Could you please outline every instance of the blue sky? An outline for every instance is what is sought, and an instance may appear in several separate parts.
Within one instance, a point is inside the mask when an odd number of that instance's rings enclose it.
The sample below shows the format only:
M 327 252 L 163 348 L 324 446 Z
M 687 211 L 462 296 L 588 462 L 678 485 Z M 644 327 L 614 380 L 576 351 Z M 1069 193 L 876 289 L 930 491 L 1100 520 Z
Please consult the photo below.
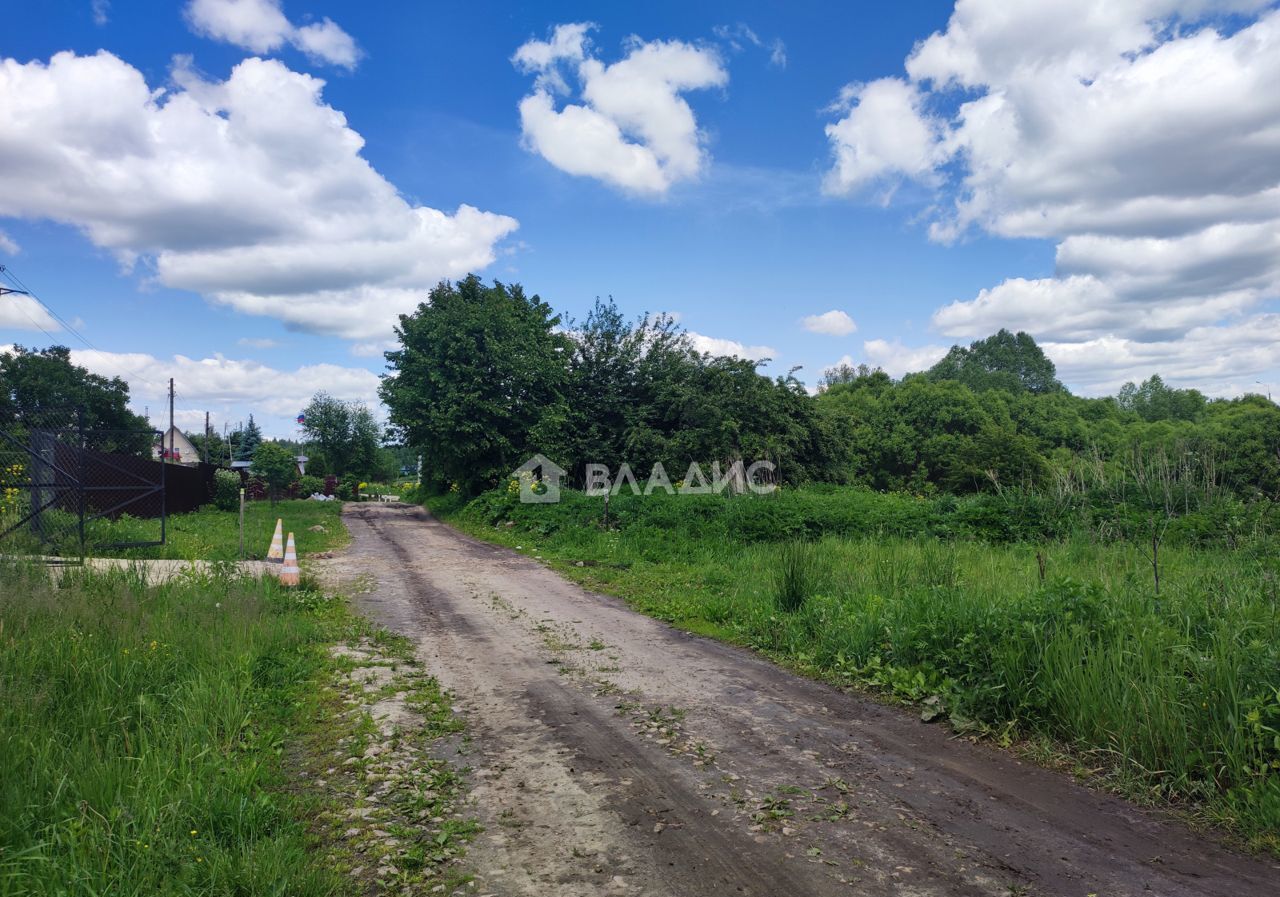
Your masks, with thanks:
M 1264 388 L 1277 378 L 1280 189 L 1279 106 L 1251 89 L 1275 75 L 1275 51 L 1249 50 L 1280 31 L 1273 4 L 1240 2 L 1196 12 L 1192 3 L 1098 4 L 1097 28 L 1082 26 L 1078 1 L 1005 16 L 997 3 L 827 4 L 352 4 L 306 0 L 199 0 L 193 3 L 63 1 L 8 10 L 0 111 L 0 258 L 99 351 L 91 351 L 33 307 L 0 309 L 0 344 L 48 344 L 40 323 L 90 367 L 130 378 L 140 405 L 155 405 L 165 377 L 176 376 L 184 423 L 257 414 L 278 436 L 313 389 L 371 401 L 394 314 L 435 279 L 468 271 L 524 285 L 570 316 L 582 316 L 596 296 L 612 295 L 626 312 L 671 311 L 710 348 L 771 355 L 773 373 L 801 364 L 808 383 L 840 359 L 882 365 L 893 374 L 925 366 L 947 346 L 1009 326 L 1042 339 L 1072 387 L 1095 395 L 1152 372 L 1223 395 Z M 1216 83 L 1211 114 L 1186 83 Z M 193 99 L 202 111 L 179 119 L 175 98 Z M 413 232 L 417 215 L 438 215 L 427 234 Z M 521 102 L 543 97 L 544 109 L 522 118 Z

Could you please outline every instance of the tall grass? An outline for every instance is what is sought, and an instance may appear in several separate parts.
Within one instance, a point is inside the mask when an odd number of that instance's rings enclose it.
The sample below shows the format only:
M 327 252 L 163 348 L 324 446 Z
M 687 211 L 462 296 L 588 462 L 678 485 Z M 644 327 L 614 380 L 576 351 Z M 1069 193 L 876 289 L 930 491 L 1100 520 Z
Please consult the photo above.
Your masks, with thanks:
M 307 807 L 282 789 L 281 755 L 310 676 L 322 659 L 321 645 L 326 639 L 325 605 L 278 592 L 271 582 L 211 577 L 189 578 L 149 588 L 130 570 L 90 575 L 69 570 L 56 585 L 41 572 L 6 563 L 0 570 L 0 854 L 0 895 L 329 894 L 335 889 L 331 875 L 311 861 L 303 824 Z
M 774 582 L 774 599 L 779 610 L 789 614 L 799 612 L 817 588 L 817 575 L 821 566 L 814 550 L 809 544 L 799 540 L 794 540 L 780 547 L 778 562 L 773 572 Z
M 693 503 L 683 512 L 677 498 L 649 508 L 621 508 L 635 519 L 616 530 L 602 530 L 590 519 L 568 522 L 575 508 L 543 513 L 529 505 L 512 514 L 517 527 L 495 526 L 484 503 L 454 511 L 453 518 L 480 536 L 538 551 L 587 584 L 622 595 L 646 612 L 758 648 L 815 674 L 843 682 L 874 686 L 911 700 L 937 696 L 958 728 L 1010 738 L 1035 738 L 1064 746 L 1091 768 L 1105 768 L 1128 792 L 1175 801 L 1194 801 L 1206 812 L 1280 853 L 1280 555 L 1265 538 L 1229 548 L 1162 547 L 1160 589 L 1156 595 L 1149 562 L 1138 546 L 1090 538 L 1008 543 L 883 533 L 830 536 L 807 543 L 743 537 Z M 847 519 L 830 491 L 815 498 L 819 519 Z M 749 499 L 718 513 L 759 521 L 775 511 L 748 508 Z M 855 494 L 850 500 L 857 509 L 878 500 Z M 797 514 L 803 509 L 803 493 L 788 500 Z

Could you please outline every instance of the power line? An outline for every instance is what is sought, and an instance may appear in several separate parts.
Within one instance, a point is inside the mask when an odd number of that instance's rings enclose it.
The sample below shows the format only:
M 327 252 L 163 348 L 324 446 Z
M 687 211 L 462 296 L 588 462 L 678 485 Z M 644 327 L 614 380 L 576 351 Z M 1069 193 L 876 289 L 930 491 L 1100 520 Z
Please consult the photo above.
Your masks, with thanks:
M 19 291 L 29 296 L 37 303 L 55 320 L 67 331 L 80 340 L 85 346 L 94 351 L 102 352 L 32 290 L 6 265 L 0 265 L 0 275 L 16 286 Z M 35 324 L 52 339 L 56 339 L 41 326 L 33 320 Z
M 16 293 L 29 296 L 68 332 L 72 334 L 92 352 L 96 353 L 102 361 L 107 362 L 110 370 L 110 358 L 107 353 L 97 347 L 33 291 L 6 265 L 0 264 L 0 275 L 17 289 L 10 289 L 0 286 L 0 295 Z M 31 321 L 34 326 L 46 335 L 54 345 L 64 342 L 63 338 L 58 337 L 48 331 L 30 312 L 21 302 L 16 307 Z M 150 391 L 157 386 L 151 376 L 135 373 L 132 379 L 144 383 Z M 149 417 L 149 412 L 144 412 L 144 416 Z
M 52 335 L 36 318 L 32 316 L 23 303 L 18 300 L 14 305 L 35 327 L 43 332 L 52 341 L 56 342 L 57 338 Z M 7 295 L 19 295 L 30 296 L 29 292 L 22 289 L 12 289 L 0 286 L 0 297 Z M 0 274 L 5 273 L 5 267 L 0 264 Z

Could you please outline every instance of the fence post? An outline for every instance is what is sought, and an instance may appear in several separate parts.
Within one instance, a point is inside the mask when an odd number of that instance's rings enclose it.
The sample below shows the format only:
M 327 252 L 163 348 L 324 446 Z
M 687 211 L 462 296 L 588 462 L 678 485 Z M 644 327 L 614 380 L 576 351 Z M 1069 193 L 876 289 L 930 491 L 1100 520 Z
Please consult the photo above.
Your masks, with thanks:
M 240 559 L 244 560 L 244 517 L 245 491 L 243 487 L 239 491 L 239 551 Z
M 84 424 L 84 410 L 82 406 L 76 409 L 77 440 L 75 447 L 77 458 L 77 506 L 80 555 L 82 562 L 86 553 L 86 538 L 85 527 L 86 505 L 86 454 L 87 448 Z
M 29 450 L 32 459 L 31 470 L 32 494 L 31 503 L 30 526 L 32 533 L 43 542 L 48 539 L 43 513 L 46 508 L 54 505 L 57 493 L 55 476 L 56 454 L 56 432 L 45 427 L 37 428 L 32 427 L 29 435 L 31 446 Z

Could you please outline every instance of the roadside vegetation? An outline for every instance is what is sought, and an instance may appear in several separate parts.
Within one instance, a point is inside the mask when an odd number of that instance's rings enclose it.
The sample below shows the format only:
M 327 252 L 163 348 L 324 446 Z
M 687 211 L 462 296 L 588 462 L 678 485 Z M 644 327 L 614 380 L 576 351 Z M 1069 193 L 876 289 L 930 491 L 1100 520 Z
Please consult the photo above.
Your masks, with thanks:
M 1171 473 L 1196 473 L 1240 499 L 1274 501 L 1280 494 L 1280 408 L 1260 394 L 1213 401 L 1194 389 L 1174 387 L 1155 374 L 1108 397 L 1075 397 L 1057 380 L 1055 366 L 1028 334 L 1001 331 L 966 347 L 956 346 L 932 368 L 896 379 L 877 369 L 844 365 L 825 372 L 812 396 L 793 370 L 780 377 L 763 376 L 757 361 L 700 353 L 689 336 L 665 315 L 628 322 L 612 302 L 598 302 L 584 321 L 563 320 L 545 301 L 513 284 L 487 286 L 474 277 L 433 289 L 430 301 L 400 320 L 399 347 L 387 354 L 390 370 L 380 389 L 399 439 L 424 457 L 423 483 L 434 492 L 456 489 L 468 497 L 504 485 L 509 474 L 537 452 L 564 468 L 569 485 L 585 486 L 588 463 L 604 465 L 616 474 L 623 462 L 644 480 L 660 463 L 674 483 L 694 464 L 771 461 L 782 483 L 856 485 L 920 495 L 1090 490 L 1099 478 L 1128 490 L 1141 482 L 1114 473 L 1163 456 Z
M 1158 595 L 1141 508 L 1108 505 L 1099 497 L 1045 528 L 1034 498 L 984 496 L 923 498 L 848 488 L 816 487 L 763 496 L 614 496 L 610 503 L 610 525 L 603 524 L 603 499 L 569 490 L 558 504 L 521 504 L 511 488 L 495 490 L 468 501 L 456 493 L 426 500 L 433 511 L 475 535 L 536 555 L 587 586 L 622 596 L 638 609 L 685 628 L 755 648 L 797 669 L 842 685 L 866 687 L 918 705 L 924 720 L 948 720 L 959 731 L 1029 748 L 1045 759 L 1066 760 L 1137 799 L 1172 803 L 1233 829 L 1255 845 L 1280 852 L 1280 582 L 1269 507 L 1213 503 L 1168 521 L 1159 554 Z
M 4 563 L 0 576 L 0 807 L 0 895 L 187 894 L 324 895 L 407 892 L 466 880 L 455 866 L 473 829 L 454 815 L 462 781 L 452 766 L 432 756 L 434 741 L 458 729 L 446 697 L 396 640 L 371 630 L 347 611 L 345 600 L 310 589 L 284 591 L 271 578 L 249 579 L 222 572 L 189 575 L 151 586 L 133 569 L 97 573 L 68 569 L 54 580 L 46 570 Z M 419 818 L 400 820 L 394 844 L 379 834 L 380 817 L 349 817 L 346 811 L 378 786 L 411 803 L 429 790 L 433 816 L 449 818 L 447 827 Z M 374 701 L 396 699 L 411 709 L 388 734 L 388 749 L 379 762 L 365 757 L 362 746 L 380 726 L 371 714 Z M 395 671 L 370 691 L 366 675 L 374 664 Z M 393 760 L 404 768 L 378 771 Z
M 470 279 L 440 284 L 414 313 L 402 317 L 381 393 L 401 440 L 427 461 L 416 497 L 476 535 L 531 552 L 588 585 L 622 595 L 646 613 L 758 649 L 802 671 L 919 703 L 924 718 L 1066 758 L 1138 798 L 1176 803 L 1230 826 L 1255 843 L 1280 851 L 1280 409 L 1261 394 L 1223 400 L 1167 383 L 1156 373 L 1105 398 L 1072 395 L 1031 335 L 1004 330 L 951 351 L 929 369 L 894 378 L 881 370 L 844 364 L 825 372 L 812 395 L 793 370 L 771 379 L 751 360 L 705 354 L 669 315 L 626 320 L 612 301 L 598 302 L 584 321 L 569 321 L 519 286 Z M 688 494 L 685 488 L 755 461 L 773 465 L 756 484 L 781 487 L 758 497 L 730 478 L 723 494 Z M 520 504 L 518 475 L 542 495 L 550 477 L 569 487 L 558 504 Z M 610 500 L 582 493 L 600 469 L 621 492 Z M 651 494 L 640 497 L 623 485 L 623 464 Z M 538 453 L 564 470 L 523 468 Z

